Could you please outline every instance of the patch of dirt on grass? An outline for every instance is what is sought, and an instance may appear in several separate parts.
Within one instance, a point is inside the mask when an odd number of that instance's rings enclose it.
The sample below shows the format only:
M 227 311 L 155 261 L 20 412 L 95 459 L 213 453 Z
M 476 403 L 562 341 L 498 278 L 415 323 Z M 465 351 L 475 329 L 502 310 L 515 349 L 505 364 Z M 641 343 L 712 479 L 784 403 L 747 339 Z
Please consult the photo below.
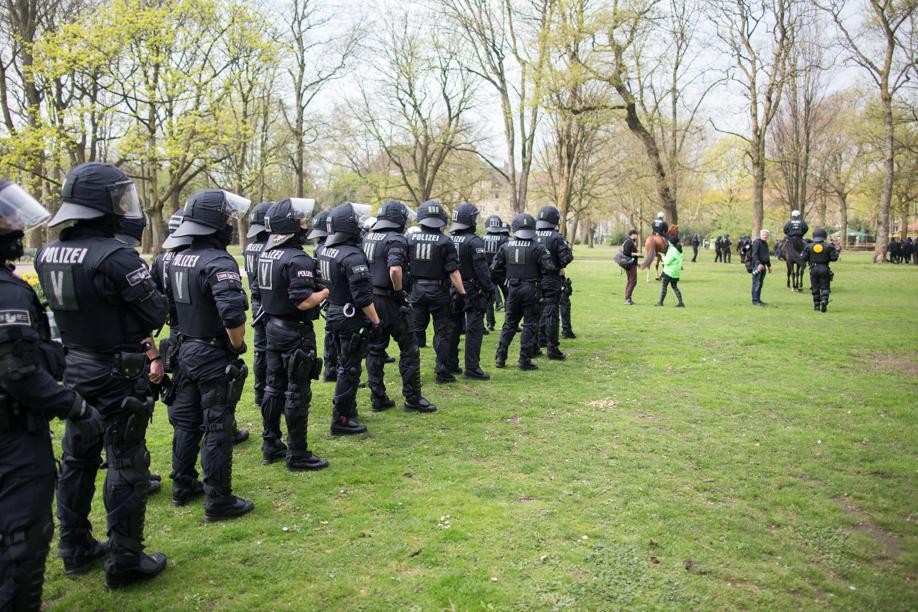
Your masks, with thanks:
M 597 400 L 589 401 L 586 405 L 592 408 L 600 410 L 608 410 L 613 409 L 617 407 L 617 401 L 611 398 L 604 398 Z
M 870 369 L 897 374 L 903 374 L 910 378 L 918 378 L 918 353 L 914 352 L 900 353 L 876 352 L 872 352 L 867 354 L 865 361 Z
M 850 498 L 836 498 L 836 503 L 843 509 L 845 513 L 856 518 L 859 522 L 851 530 L 867 534 L 880 545 L 886 557 L 895 561 L 902 553 L 900 542 L 901 536 L 895 533 L 887 531 L 877 525 L 871 515 L 859 507 Z

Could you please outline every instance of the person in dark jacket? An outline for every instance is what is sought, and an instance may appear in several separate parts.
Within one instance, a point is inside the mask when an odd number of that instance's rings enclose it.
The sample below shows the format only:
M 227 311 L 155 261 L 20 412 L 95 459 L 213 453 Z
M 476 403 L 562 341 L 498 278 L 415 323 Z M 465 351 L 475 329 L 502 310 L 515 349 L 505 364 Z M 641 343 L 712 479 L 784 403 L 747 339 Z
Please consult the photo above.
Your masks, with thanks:
M 752 304 L 756 306 L 762 306 L 766 305 L 761 301 L 761 293 L 766 273 L 771 273 L 771 267 L 769 250 L 767 242 L 769 235 L 769 230 L 763 229 L 760 233 L 760 237 L 752 243 L 750 255 L 752 267 Z
M 700 238 L 697 233 L 692 236 L 690 243 L 693 250 L 693 256 L 691 260 L 692 263 L 696 262 L 697 257 L 698 253 L 698 249 L 700 244 Z
M 101 417 L 73 390 L 57 384 L 63 374 L 64 358 L 62 347 L 51 339 L 50 326 L 44 307 L 30 285 L 15 275 L 12 262 L 22 256 L 24 232 L 48 222 L 49 212 L 16 184 L 0 180 L 0 610 L 40 610 L 46 560 L 53 531 L 52 506 L 56 472 L 49 420 L 55 417 L 100 427 Z
M 633 305 L 632 297 L 633 291 L 637 284 L 637 270 L 638 268 L 636 255 L 638 251 L 637 243 L 638 233 L 636 229 L 631 229 L 628 233 L 628 237 L 622 245 L 622 252 L 625 257 L 631 258 L 632 262 L 626 269 L 625 267 L 627 278 L 625 293 L 625 305 Z
M 805 247 L 802 258 L 810 264 L 811 292 L 815 311 L 826 312 L 830 293 L 830 283 L 832 274 L 830 270 L 830 262 L 838 261 L 839 253 L 833 244 L 827 241 L 827 231 L 823 228 L 816 228 L 813 233 L 813 242 Z

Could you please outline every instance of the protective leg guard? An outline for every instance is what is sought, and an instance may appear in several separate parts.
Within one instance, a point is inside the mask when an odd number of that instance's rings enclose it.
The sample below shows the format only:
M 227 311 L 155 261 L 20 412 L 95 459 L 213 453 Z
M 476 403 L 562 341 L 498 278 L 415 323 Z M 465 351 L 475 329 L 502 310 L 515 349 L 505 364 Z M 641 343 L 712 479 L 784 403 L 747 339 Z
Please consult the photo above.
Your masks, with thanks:
M 88 519 L 95 490 L 96 475 L 101 463 L 101 453 L 103 442 L 96 426 L 86 421 L 75 421 L 67 420 L 62 443 L 63 453 L 57 487 L 57 513 L 60 523 L 59 556 L 65 560 L 65 570 L 80 573 L 87 571 L 83 567 L 99 558 L 98 543 L 91 535 L 92 527 Z
M 309 405 L 311 401 L 311 391 L 308 384 L 301 384 L 289 383 L 285 395 L 284 412 L 288 435 L 287 441 L 288 445 L 287 458 L 305 452 L 307 448 L 307 424 L 309 409 Z

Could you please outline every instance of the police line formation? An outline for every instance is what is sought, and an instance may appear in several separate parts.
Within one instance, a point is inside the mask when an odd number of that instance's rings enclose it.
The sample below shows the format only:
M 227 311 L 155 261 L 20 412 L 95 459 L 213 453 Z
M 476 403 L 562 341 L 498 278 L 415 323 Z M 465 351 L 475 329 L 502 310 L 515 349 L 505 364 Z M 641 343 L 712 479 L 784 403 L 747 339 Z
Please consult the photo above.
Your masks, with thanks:
M 490 379 L 480 366 L 481 337 L 494 329 L 494 308 L 506 310 L 494 364 L 503 369 L 514 337 L 521 330 L 518 368 L 532 371 L 544 345 L 548 359 L 560 360 L 559 318 L 566 338 L 575 337 L 570 327 L 570 282 L 564 271 L 574 254 L 558 230 L 561 215 L 555 206 L 542 207 L 538 220 L 525 213 L 516 215 L 509 227 L 494 215 L 485 220 L 486 235 L 476 235 L 478 209 L 468 202 L 454 208 L 449 236 L 447 211 L 435 200 L 421 204 L 416 214 L 401 202 L 387 201 L 363 228 L 370 206 L 346 203 L 314 216 L 314 200 L 294 198 L 253 206 L 244 198 L 217 188 L 197 192 L 171 220 L 163 251 L 149 269 L 135 249 L 146 224 L 135 184 L 113 165 L 87 162 L 70 170 L 61 191 L 62 205 L 54 217 L 16 183 L 0 182 L 0 524 L 0 610 L 40 609 L 45 563 L 53 533 L 52 502 L 56 493 L 60 555 L 67 575 L 84 574 L 104 558 L 105 587 L 116 588 L 154 577 L 166 568 L 166 556 L 143 550 L 146 497 L 162 488 L 159 476 L 151 473 L 145 438 L 156 398 L 167 404 L 172 433 L 172 502 L 179 507 L 203 496 L 205 521 L 231 520 L 252 511 L 254 503 L 232 493 L 232 447 L 249 435 L 236 427 L 235 412 L 249 369 L 242 359 L 249 304 L 237 262 L 226 250 L 234 232 L 233 220 L 249 212 L 248 245 L 244 251 L 254 330 L 254 391 L 263 419 L 262 450 L 265 465 L 283 460 L 290 471 L 323 469 L 329 465 L 306 444 L 312 380 L 335 381 L 330 432 L 336 436 L 366 433 L 358 414 L 357 395 L 364 358 L 373 412 L 395 407 L 382 375 L 390 339 L 399 347 L 398 367 L 405 410 L 427 414 L 438 409 L 422 394 L 419 346 L 432 319 L 436 382 Z M 29 284 L 14 275 L 12 263 L 22 257 L 24 233 L 45 223 L 61 227 L 60 239 L 38 250 L 34 265 L 62 342 L 55 341 L 45 307 Z M 106 467 L 104 492 L 108 540 L 96 539 L 89 518 L 97 471 Z M 53 417 L 66 419 L 58 477 L 48 422 Z M 313 323 L 325 311 L 324 355 L 319 357 Z M 313 257 L 303 247 L 310 239 L 318 240 Z M 459 362 L 460 335 L 465 334 L 464 363 Z M 169 338 L 155 339 L 167 322 Z

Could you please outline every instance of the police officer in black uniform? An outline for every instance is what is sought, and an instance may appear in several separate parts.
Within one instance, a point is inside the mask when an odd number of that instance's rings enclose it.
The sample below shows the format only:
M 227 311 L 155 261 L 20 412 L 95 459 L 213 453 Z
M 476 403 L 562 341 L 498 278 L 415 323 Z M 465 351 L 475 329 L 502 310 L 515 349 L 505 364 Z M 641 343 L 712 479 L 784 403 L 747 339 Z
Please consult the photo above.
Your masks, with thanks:
M 186 382 L 176 393 L 176 403 L 199 407 L 181 427 L 188 444 L 196 446 L 204 435 L 201 457 L 205 494 L 205 521 L 215 521 L 236 518 L 252 510 L 255 504 L 232 494 L 232 440 L 235 408 L 241 394 L 248 370 L 240 357 L 247 349 L 244 341 L 247 301 L 236 260 L 225 251 L 233 236 L 233 218 L 245 213 L 250 205 L 248 200 L 221 190 L 211 189 L 196 193 L 186 202 L 182 224 L 172 234 L 177 238 L 189 235 L 194 239 L 190 247 L 173 258 L 169 266 L 169 288 L 181 327 L 178 358 Z M 174 472 L 184 474 L 193 471 L 193 467 L 173 465 Z M 183 461 L 195 456 L 191 453 L 181 453 Z
M 365 356 L 370 341 L 381 336 L 380 319 L 373 303 L 372 285 L 367 257 L 359 247 L 362 220 L 369 212 L 369 206 L 349 203 L 343 203 L 330 211 L 327 220 L 325 245 L 318 257 L 320 276 L 329 286 L 328 304 L 326 320 L 336 342 L 338 362 L 331 428 L 331 435 L 350 435 L 363 433 L 368 430 L 358 419 L 356 398 L 361 372 L 361 362 Z
M 249 215 L 249 227 L 246 236 L 249 241 L 243 252 L 244 266 L 248 278 L 252 305 L 252 324 L 254 336 L 253 358 L 254 392 L 256 405 L 261 406 L 264 399 L 267 370 L 265 317 L 261 316 L 261 299 L 257 276 L 257 265 L 259 257 L 265 246 L 269 235 L 265 225 L 265 214 L 274 202 L 262 202 L 253 207 Z
M 414 213 L 401 202 L 388 200 L 379 209 L 372 230 L 363 238 L 363 248 L 368 260 L 376 310 L 380 318 L 383 331 L 380 337 L 369 343 L 366 362 L 373 411 L 381 411 L 393 407 L 396 403 L 387 395 L 384 380 L 384 365 L 390 337 L 399 345 L 399 371 L 401 376 L 405 410 L 421 412 L 434 412 L 437 408 L 421 395 L 420 353 L 412 326 L 411 310 L 405 292 L 405 287 L 408 264 L 408 242 L 403 234 L 406 225 Z
M 451 370 L 459 368 L 458 356 L 461 331 L 465 329 L 464 378 L 472 380 L 489 380 L 490 376 L 480 368 L 480 354 L 484 331 L 484 312 L 496 291 L 486 259 L 485 243 L 475 232 L 479 211 L 476 206 L 470 203 L 464 203 L 454 208 L 450 232 L 459 258 L 459 270 L 467 298 L 464 310 L 453 311 L 448 348 L 448 365 Z
M 326 323 L 323 346 L 323 360 L 324 364 L 323 377 L 324 382 L 335 382 L 337 375 L 337 360 L 336 345 L 330 328 Z M 317 213 L 313 221 L 313 226 L 307 236 L 307 240 L 316 240 L 316 244 L 314 249 L 313 258 L 317 260 L 324 246 L 325 240 L 328 234 L 327 229 L 328 210 Z M 319 277 L 318 282 L 326 282 Z
M 651 227 L 652 233 L 666 237 L 668 230 L 668 225 L 665 219 L 665 215 L 663 211 L 659 211 L 653 221 L 652 220 Z
M 62 442 L 63 456 L 57 494 L 58 515 L 61 525 L 59 552 L 69 575 L 86 572 L 94 560 L 106 555 L 106 548 L 93 538 L 88 518 L 103 446 L 108 456 L 104 495 L 108 524 L 110 555 L 105 565 L 106 586 L 114 588 L 158 575 L 167 565 L 163 554 L 146 555 L 143 551 L 143 530 L 149 477 L 149 456 L 145 443 L 146 427 L 152 415 L 153 400 L 149 383 L 159 384 L 165 374 L 150 335 L 164 324 L 167 308 L 165 297 L 155 289 L 149 270 L 136 252 L 113 237 L 123 216 L 141 217 L 142 212 L 134 183 L 124 172 L 109 164 L 89 163 L 77 166 L 68 173 L 62 189 L 62 205 L 50 225 L 73 221 L 74 225 L 61 231 L 60 239 L 43 248 L 36 257 L 36 269 L 67 350 L 65 382 L 101 412 L 102 437 L 98 434 L 100 422 L 68 420 Z
M 577 336 L 572 329 L 571 316 L 571 297 L 573 293 L 573 288 L 572 279 L 565 275 L 563 278 L 564 284 L 562 290 L 559 310 L 561 325 L 561 339 L 576 339 Z
M 803 238 L 809 230 L 808 226 L 802 218 L 799 210 L 792 210 L 791 217 L 786 223 L 783 229 L 786 240 L 790 240 L 791 245 L 796 253 L 802 253 L 805 246 Z
M 460 313 L 465 307 L 466 295 L 459 269 L 459 261 L 454 242 L 441 231 L 448 221 L 445 208 L 437 200 L 430 200 L 421 204 L 417 213 L 420 230 L 408 236 L 410 266 L 412 278 L 411 304 L 413 308 L 415 333 L 419 336 L 424 335 L 429 320 L 433 318 L 434 334 L 433 344 L 436 355 L 435 373 L 437 383 L 455 382 L 454 373 L 460 373 L 461 369 L 449 367 L 450 310 Z M 451 295 L 450 284 L 456 290 Z
M 501 247 L 509 238 L 509 231 L 499 216 L 491 215 L 485 220 L 486 233 L 482 238 L 485 245 L 485 255 L 487 266 L 491 268 L 495 256 Z M 491 331 L 495 331 L 495 310 L 501 310 L 504 303 L 506 288 L 496 283 L 493 299 L 488 303 L 486 314 L 487 328 Z
M 517 331 L 518 324 L 523 320 L 519 364 L 520 370 L 533 370 L 538 368 L 531 360 L 537 346 L 536 338 L 541 296 L 540 284 L 546 275 L 557 271 L 549 251 L 536 240 L 536 221 L 530 214 L 522 213 L 515 216 L 511 226 L 514 238 L 505 243 L 495 257 L 492 272 L 495 279 L 499 282 L 506 280 L 509 290 L 506 305 L 506 317 L 500 336 L 496 357 L 496 367 L 501 368 L 505 367 L 508 349 Z
M 7 181 L 0 181 L 0 610 L 40 610 L 45 564 L 53 531 L 52 500 L 56 477 L 55 461 L 48 422 L 53 416 L 97 426 L 101 419 L 74 391 L 57 384 L 63 375 L 64 359 L 62 347 L 51 340 L 50 329 L 45 309 L 30 286 L 14 274 L 13 262 L 23 255 L 23 233 L 44 223 L 50 218 L 49 212 L 17 185 Z
M 816 228 L 813 233 L 813 242 L 805 247 L 802 258 L 810 263 L 810 270 L 811 292 L 815 311 L 827 312 L 827 306 L 829 301 L 831 276 L 830 263 L 838 260 L 839 256 L 838 251 L 833 244 L 827 241 L 827 231 L 823 228 Z
M 315 201 L 311 199 L 289 198 L 280 201 L 271 207 L 264 219 L 270 232 L 270 238 L 258 261 L 258 282 L 267 319 L 267 383 L 262 411 L 264 429 L 262 451 L 265 465 L 284 458 L 290 471 L 316 470 L 328 467 L 328 462 L 310 452 L 307 443 L 308 414 L 312 395 L 311 381 L 320 377 L 323 362 L 318 358 L 313 321 L 319 318 L 319 306 L 328 296 L 328 289 L 322 288 L 316 283 L 317 271 L 316 263 L 303 249 Z M 283 412 L 287 427 L 287 446 L 281 440 L 280 417 Z
M 553 360 L 564 360 L 565 356 L 559 347 L 559 310 L 562 293 L 565 289 L 565 267 L 573 261 L 574 257 L 570 246 L 557 230 L 560 223 L 560 211 L 552 205 L 541 208 L 537 222 L 536 240 L 545 247 L 551 257 L 553 265 L 551 269 L 544 274 L 541 281 L 542 299 L 542 308 L 539 333 L 540 338 L 547 348 L 547 358 Z

